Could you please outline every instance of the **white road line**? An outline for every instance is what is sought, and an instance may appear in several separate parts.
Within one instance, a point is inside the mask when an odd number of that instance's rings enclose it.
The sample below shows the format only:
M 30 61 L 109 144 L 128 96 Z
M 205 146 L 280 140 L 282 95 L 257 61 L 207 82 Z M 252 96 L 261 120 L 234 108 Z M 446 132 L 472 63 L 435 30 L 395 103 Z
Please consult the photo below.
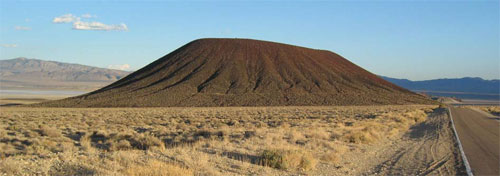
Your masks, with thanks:
M 451 120 L 452 126 L 452 128 L 454 132 L 456 139 L 458 143 L 460 152 L 462 157 L 462 159 L 466 168 L 467 175 L 469 176 L 473 176 L 473 174 L 470 166 L 465 154 L 460 140 L 458 136 L 458 134 L 456 130 L 455 126 L 451 112 L 451 110 L 448 106 L 448 112 Z

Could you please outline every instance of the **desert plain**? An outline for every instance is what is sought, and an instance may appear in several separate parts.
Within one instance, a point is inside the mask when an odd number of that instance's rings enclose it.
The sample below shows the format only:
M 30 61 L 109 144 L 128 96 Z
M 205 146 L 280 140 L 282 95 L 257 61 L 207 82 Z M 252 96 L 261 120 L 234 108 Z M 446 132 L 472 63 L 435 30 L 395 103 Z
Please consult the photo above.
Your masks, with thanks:
M 463 167 L 456 142 L 450 127 L 450 120 L 445 109 L 436 105 L 396 105 L 392 106 L 314 106 L 268 107 L 229 107 L 143 108 L 56 108 L 2 107 L 0 113 L 0 172 L 4 175 L 100 175 L 371 175 L 375 174 L 396 175 L 411 173 L 421 175 L 448 175 L 463 174 Z

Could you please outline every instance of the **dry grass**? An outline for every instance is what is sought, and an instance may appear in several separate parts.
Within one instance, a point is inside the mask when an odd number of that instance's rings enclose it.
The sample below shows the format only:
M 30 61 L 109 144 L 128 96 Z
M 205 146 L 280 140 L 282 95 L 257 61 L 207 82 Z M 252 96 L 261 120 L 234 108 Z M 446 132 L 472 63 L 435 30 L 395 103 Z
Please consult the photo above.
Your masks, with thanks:
M 191 170 L 184 168 L 178 166 L 173 164 L 168 164 L 164 162 L 154 160 L 148 162 L 143 165 L 135 165 L 128 168 L 123 172 L 127 175 L 134 176 L 160 176 L 158 175 L 165 176 L 189 176 L 194 174 Z
M 329 152 L 331 153 L 327 153 L 322 156 L 321 160 L 325 162 L 333 164 L 337 164 L 338 163 L 340 159 L 337 153 L 335 152 Z
M 367 106 L 365 107 L 258 107 L 206 108 L 118 108 L 96 109 L 42 108 L 1 108 L 0 116 L 0 172 L 9 175 L 27 174 L 56 175 L 208 175 L 281 175 L 314 173 L 320 167 L 344 165 L 343 156 L 347 153 L 357 151 L 359 147 L 373 144 L 399 137 L 412 126 L 425 120 L 433 106 Z
M 47 126 L 48 125 L 40 125 L 39 130 L 38 130 L 40 134 L 40 135 L 45 136 L 51 137 L 52 138 L 56 138 L 61 136 L 61 132 L 56 128 Z
M 492 114 L 496 116 L 500 116 L 500 106 L 479 106 L 480 109 L 484 111 Z
M 0 161 L 0 173 L 3 173 L 7 175 L 15 175 L 20 173 L 21 171 L 21 165 L 19 162 L 12 158 L 6 158 L 1 160 Z
M 314 169 L 317 163 L 316 159 L 309 153 L 307 152 L 296 150 L 292 151 L 280 150 L 264 150 L 260 155 L 260 159 L 259 163 L 264 166 L 267 166 L 279 169 L 287 170 L 291 170 L 296 169 L 302 171 L 306 171 Z

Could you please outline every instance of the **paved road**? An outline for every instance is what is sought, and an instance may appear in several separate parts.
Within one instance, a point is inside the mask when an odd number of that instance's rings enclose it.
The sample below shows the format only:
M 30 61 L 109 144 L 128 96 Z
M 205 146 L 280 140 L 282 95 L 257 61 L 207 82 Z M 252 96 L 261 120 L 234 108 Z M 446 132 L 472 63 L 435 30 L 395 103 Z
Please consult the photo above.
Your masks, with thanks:
M 472 170 L 475 175 L 500 175 L 500 134 L 500 122 L 497 120 L 484 114 L 471 109 L 463 108 L 455 108 L 450 108 L 457 132 L 463 147 L 466 156 L 471 166 Z

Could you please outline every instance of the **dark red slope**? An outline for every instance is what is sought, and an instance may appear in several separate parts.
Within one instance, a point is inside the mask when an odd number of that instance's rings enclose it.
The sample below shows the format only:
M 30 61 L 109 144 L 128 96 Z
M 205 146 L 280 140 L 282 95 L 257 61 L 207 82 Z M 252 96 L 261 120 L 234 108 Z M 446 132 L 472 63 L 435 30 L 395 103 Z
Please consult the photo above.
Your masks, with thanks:
M 361 68 L 338 55 L 329 51 L 311 49 L 278 43 L 245 39 L 201 39 L 189 43 L 143 68 L 108 86 L 86 95 L 43 104 L 49 106 L 98 106 L 102 107 L 117 106 L 239 106 L 317 105 L 348 105 L 429 103 L 430 101 L 421 96 L 394 85 Z

